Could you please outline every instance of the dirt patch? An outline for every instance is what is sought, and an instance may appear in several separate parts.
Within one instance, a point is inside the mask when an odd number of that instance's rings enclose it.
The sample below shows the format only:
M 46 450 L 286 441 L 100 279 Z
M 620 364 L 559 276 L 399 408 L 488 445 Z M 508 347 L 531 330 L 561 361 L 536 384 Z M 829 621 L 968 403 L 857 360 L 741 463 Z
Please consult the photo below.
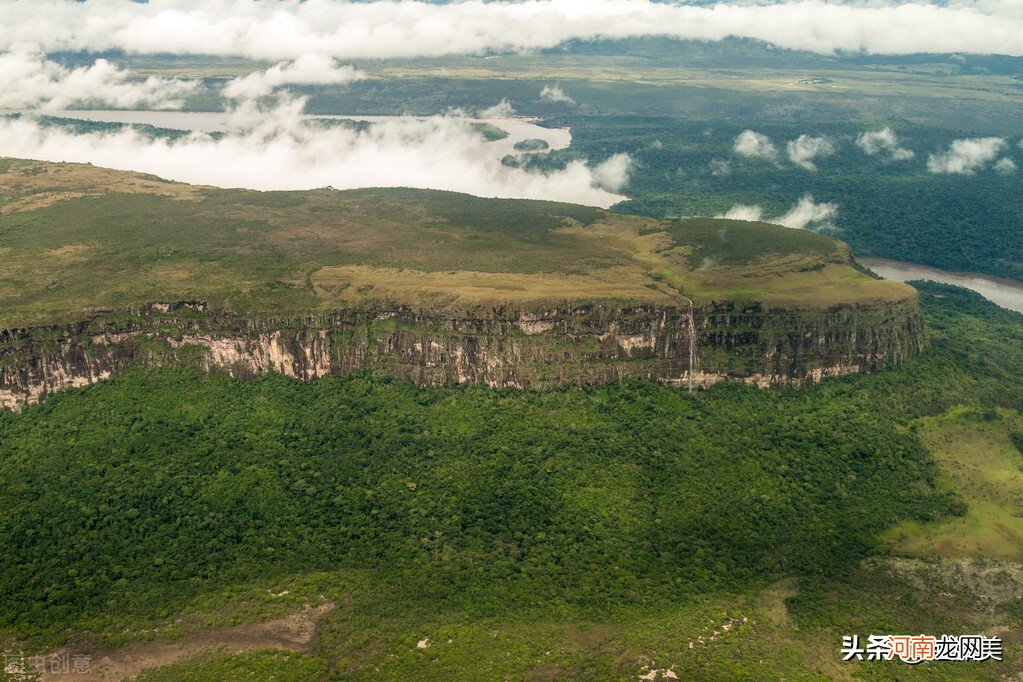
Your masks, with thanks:
M 216 654 L 240 653 L 261 649 L 275 649 L 293 651 L 307 650 L 321 618 L 335 608 L 333 602 L 315 607 L 309 606 L 286 616 L 268 621 L 241 625 L 192 636 L 173 643 L 143 643 L 89 651 L 61 649 L 48 654 L 47 658 L 76 655 L 84 653 L 90 655 L 90 680 L 129 680 L 149 669 L 170 665 L 201 656 Z M 64 680 L 69 676 L 43 672 L 40 677 L 41 682 Z
M 46 256 L 56 259 L 64 263 L 68 263 L 83 260 L 92 247 L 86 244 L 69 244 L 59 248 L 47 251 Z

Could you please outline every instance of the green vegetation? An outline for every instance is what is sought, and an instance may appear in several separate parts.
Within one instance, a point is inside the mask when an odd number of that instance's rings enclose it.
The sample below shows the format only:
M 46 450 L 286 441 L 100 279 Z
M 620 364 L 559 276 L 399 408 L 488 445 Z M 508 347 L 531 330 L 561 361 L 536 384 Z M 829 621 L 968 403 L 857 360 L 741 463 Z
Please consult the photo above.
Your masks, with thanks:
M 0 161 L 0 250 L 6 266 L 0 276 L 0 325 L 77 321 L 90 311 L 137 309 L 155 301 L 199 300 L 213 309 L 247 313 L 333 311 L 354 301 L 385 301 L 419 305 L 498 303 L 539 304 L 564 300 L 684 303 L 678 289 L 691 297 L 727 295 L 799 307 L 833 306 L 858 301 L 901 301 L 913 296 L 910 287 L 874 280 L 851 267 L 843 244 L 816 235 L 759 224 L 700 221 L 665 222 L 554 202 L 484 199 L 456 193 L 406 189 L 282 192 L 207 189 L 162 181 L 154 177 L 69 164 L 8 160 Z
M 921 358 L 900 369 L 827 381 L 806 390 L 769 391 L 728 384 L 692 394 L 644 382 L 541 393 L 480 388 L 428 389 L 351 374 L 303 384 L 273 375 L 249 383 L 175 369 L 137 370 L 86 389 L 62 393 L 23 413 L 0 415 L 0 576 L 0 631 L 33 647 L 53 646 L 76 632 L 93 642 L 130 642 L 177 614 L 224 612 L 247 605 L 247 617 L 325 598 L 339 605 L 323 619 L 306 666 L 323 659 L 340 677 L 401 677 L 515 675 L 543 669 L 555 676 L 629 677 L 646 665 L 695 675 L 748 676 L 756 659 L 767 675 L 830 674 L 841 634 L 898 629 L 956 632 L 1007 621 L 1009 597 L 994 597 L 989 567 L 962 569 L 883 558 L 856 568 L 883 547 L 875 540 L 886 527 L 909 521 L 936 529 L 974 513 L 975 497 L 959 498 L 924 447 L 931 439 L 922 423 L 979 409 L 979 418 L 1017 432 L 1023 400 L 1023 319 L 960 290 L 928 284 L 922 291 L 934 342 Z M 279 655 L 255 653 L 185 665 L 171 674 L 270 669 Z M 928 595 L 977 573 L 957 599 L 985 593 L 990 613 L 925 602 Z M 982 679 L 1007 667 L 954 668 Z M 909 669 L 877 666 L 869 670 L 886 677 Z M 905 600 L 889 599 L 894 584 Z M 271 594 L 291 590 L 281 603 Z
M 807 193 L 816 201 L 835 203 L 839 210 L 829 234 L 848 242 L 857 256 L 891 258 L 955 270 L 976 271 L 1023 280 L 1023 231 L 1013 228 L 1023 223 L 1023 201 L 1020 197 L 1018 173 L 1002 175 L 989 168 L 974 175 L 934 175 L 927 170 L 928 155 L 944 151 L 962 132 L 892 123 L 902 146 L 915 151 L 915 159 L 894 162 L 881 156 L 866 156 L 854 143 L 860 133 L 885 127 L 881 120 L 858 123 L 786 123 L 750 120 L 738 122 L 667 118 L 563 116 L 549 120 L 548 124 L 572 127 L 572 148 L 529 160 L 528 168 L 549 169 L 578 156 L 601 160 L 615 153 L 629 153 L 636 162 L 626 192 L 631 199 L 618 205 L 615 210 L 657 217 L 722 214 L 737 204 L 760 205 L 769 219 L 782 216 Z M 785 143 L 804 134 L 829 136 L 837 146 L 835 154 L 819 159 L 816 173 L 794 165 L 785 158 Z M 769 136 L 779 150 L 778 160 L 740 157 L 732 149 L 737 136 L 748 127 Z M 1005 155 L 1020 159 L 1012 138 Z
M 675 389 L 640 383 L 583 391 L 497 393 L 485 389 L 433 390 L 351 376 L 325 379 L 307 386 L 276 376 L 249 383 L 164 370 L 129 373 L 84 394 L 58 396 L 41 407 L 0 421 L 4 480 L 2 541 L 15 551 L 3 557 L 5 624 L 26 632 L 99 623 L 133 611 L 164 608 L 222 584 L 310 571 L 367 569 L 418 594 L 485 615 L 508 607 L 604 608 L 651 599 L 670 599 L 790 573 L 836 572 L 869 549 L 871 535 L 902 517 L 925 519 L 959 509 L 947 496 L 930 494 L 934 470 L 918 441 L 853 403 L 725 386 L 694 399 Z M 614 556 L 616 569 L 597 575 L 588 569 Z
M 488 141 L 497 141 L 505 138 L 509 136 L 508 132 L 492 124 L 483 122 L 472 122 L 472 127 L 483 135 L 484 139 Z
M 328 671 L 325 662 L 301 653 L 266 650 L 249 653 L 228 655 L 157 668 L 138 677 L 139 682 L 206 682 L 210 680 L 274 680 L 280 682 L 304 682 L 324 677 Z
M 549 145 L 545 140 L 539 139 L 526 139 L 515 143 L 514 147 L 515 151 L 526 152 L 542 151 L 549 149 Z

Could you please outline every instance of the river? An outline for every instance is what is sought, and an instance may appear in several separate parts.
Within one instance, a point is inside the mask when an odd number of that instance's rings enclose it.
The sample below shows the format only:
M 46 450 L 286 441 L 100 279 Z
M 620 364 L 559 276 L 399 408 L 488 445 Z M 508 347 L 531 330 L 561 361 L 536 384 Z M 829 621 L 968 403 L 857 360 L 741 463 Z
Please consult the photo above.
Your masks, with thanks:
M 144 124 L 166 129 L 215 133 L 228 132 L 230 115 L 222 112 L 198 112 L 131 110 L 58 110 L 44 112 L 0 109 L 0 114 L 44 114 L 49 116 L 80 120 L 115 123 Z M 552 150 L 567 148 L 571 142 L 571 134 L 569 128 L 547 128 L 537 125 L 533 119 L 505 117 L 485 118 L 454 117 L 450 118 L 471 123 L 488 123 L 507 132 L 509 136 L 499 140 L 485 143 L 485 149 L 498 160 L 509 154 L 516 154 L 515 143 L 529 139 L 543 139 Z M 306 117 L 313 119 L 337 119 L 372 122 L 381 122 L 405 118 L 430 118 L 368 115 L 322 115 Z
M 973 290 L 1000 306 L 1011 310 L 1023 313 L 1023 282 L 970 272 L 958 272 L 946 271 L 931 267 L 884 259 L 866 258 L 857 258 L 858 262 L 884 278 L 898 281 L 927 280 L 958 286 Z

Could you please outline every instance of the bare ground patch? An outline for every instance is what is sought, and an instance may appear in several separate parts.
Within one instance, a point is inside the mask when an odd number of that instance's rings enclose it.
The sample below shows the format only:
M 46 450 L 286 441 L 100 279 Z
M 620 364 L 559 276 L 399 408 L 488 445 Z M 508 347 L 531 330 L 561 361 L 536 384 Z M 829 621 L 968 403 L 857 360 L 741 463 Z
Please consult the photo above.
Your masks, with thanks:
M 307 606 L 286 616 L 267 621 L 240 625 L 191 636 L 173 643 L 142 643 L 113 648 L 104 648 L 88 651 L 62 649 L 49 653 L 47 657 L 85 653 L 91 656 L 90 667 L 92 680 L 130 680 L 147 670 L 174 664 L 201 656 L 241 653 L 262 649 L 275 649 L 291 651 L 307 651 L 321 618 L 335 608 L 333 602 L 318 606 Z M 65 680 L 68 676 L 43 672 L 40 677 L 41 682 Z

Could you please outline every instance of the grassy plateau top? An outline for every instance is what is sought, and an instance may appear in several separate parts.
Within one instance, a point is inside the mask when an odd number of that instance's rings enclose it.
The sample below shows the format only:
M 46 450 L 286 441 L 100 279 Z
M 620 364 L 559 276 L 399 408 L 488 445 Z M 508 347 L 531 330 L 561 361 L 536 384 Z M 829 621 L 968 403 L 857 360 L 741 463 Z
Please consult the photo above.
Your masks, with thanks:
M 395 304 L 455 313 L 507 305 L 532 309 L 562 304 L 605 302 L 619 304 L 700 305 L 714 301 L 759 302 L 770 307 L 813 308 L 913 300 L 914 290 L 902 284 L 874 279 L 854 268 L 846 244 L 811 232 L 761 223 L 715 219 L 656 220 L 557 202 L 479 198 L 458 193 L 415 189 L 377 189 L 262 192 L 190 186 L 142 174 L 78 165 L 0 158 L 0 327 L 71 321 L 98 311 L 129 309 L 160 301 L 202 300 L 213 309 L 246 314 L 308 314 L 366 305 Z

